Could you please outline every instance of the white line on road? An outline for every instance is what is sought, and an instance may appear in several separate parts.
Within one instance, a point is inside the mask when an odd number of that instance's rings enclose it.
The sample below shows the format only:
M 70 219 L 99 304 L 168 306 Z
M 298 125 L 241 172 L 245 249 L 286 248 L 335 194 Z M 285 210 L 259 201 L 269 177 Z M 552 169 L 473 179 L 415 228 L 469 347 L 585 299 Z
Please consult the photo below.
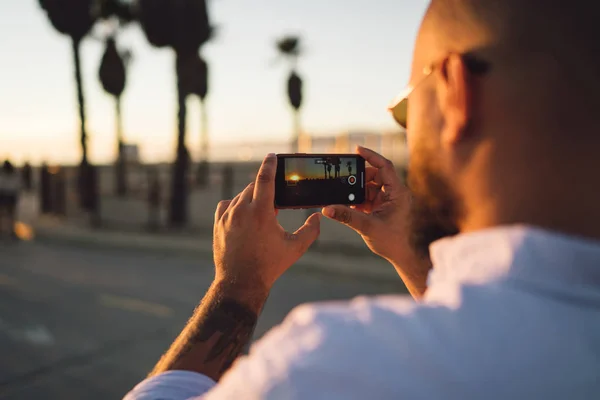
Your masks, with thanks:
M 14 340 L 20 341 L 24 341 L 37 346 L 49 346 L 54 344 L 55 340 L 51 332 L 44 326 L 40 324 L 28 324 L 24 326 L 17 326 L 16 324 L 4 321 L 5 320 L 0 319 L 0 332 L 3 332 Z
M 101 294 L 98 300 L 101 305 L 108 307 L 116 308 L 129 311 L 149 314 L 164 318 L 171 316 L 173 314 L 173 310 L 166 306 L 160 304 L 152 303 L 133 298 L 124 297 L 108 294 Z

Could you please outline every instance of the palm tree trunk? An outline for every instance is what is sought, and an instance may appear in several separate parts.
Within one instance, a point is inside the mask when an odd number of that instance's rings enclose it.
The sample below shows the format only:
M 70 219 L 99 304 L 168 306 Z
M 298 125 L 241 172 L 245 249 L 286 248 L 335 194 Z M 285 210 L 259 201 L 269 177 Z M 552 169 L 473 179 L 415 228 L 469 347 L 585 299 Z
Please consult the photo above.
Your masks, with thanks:
M 293 113 L 293 121 L 294 125 L 293 129 L 294 129 L 293 133 L 292 142 L 292 153 L 297 153 L 299 150 L 299 144 L 301 132 L 300 114 L 298 110 L 294 110 Z
M 189 163 L 189 158 L 185 143 L 187 110 L 186 107 L 186 96 L 185 89 L 182 84 L 182 77 L 178 77 L 177 89 L 178 91 L 178 137 L 176 157 L 173 167 L 172 178 L 172 191 L 170 207 L 170 223 L 172 227 L 181 227 L 185 225 L 187 217 L 187 200 L 188 184 L 187 179 Z M 181 61 L 178 55 L 177 64 Z M 176 68 L 177 72 L 182 69 Z
M 116 96 L 115 101 L 116 132 L 117 136 L 117 156 L 115 168 L 116 174 L 116 192 L 117 196 L 122 197 L 126 196 L 127 192 L 126 171 L 126 162 L 124 152 L 124 142 L 122 124 L 121 98 Z
M 201 118 L 201 135 L 200 139 L 201 143 L 201 160 L 209 160 L 209 145 L 208 126 L 208 122 L 207 111 L 205 103 L 202 99 L 200 102 Z
M 200 159 L 198 168 L 197 183 L 199 187 L 206 187 L 208 183 L 209 171 L 209 141 L 208 130 L 207 111 L 205 103 L 201 98 L 200 101 L 201 121 L 200 144 Z
M 86 123 L 84 95 L 81 72 L 80 48 L 81 40 L 74 39 L 72 42 L 72 46 L 74 58 L 75 70 L 75 76 L 77 87 L 77 92 L 79 109 L 80 129 L 80 141 L 82 153 L 81 165 L 88 163 L 87 144 L 87 136 L 85 124 Z
M 82 156 L 79 172 L 78 185 L 80 199 L 80 203 L 83 209 L 89 210 L 94 199 L 91 199 L 92 191 L 90 187 L 91 180 L 88 179 L 89 169 L 87 146 L 86 120 L 85 113 L 85 108 L 84 93 L 81 72 L 80 48 L 81 40 L 73 38 L 72 42 L 72 46 L 75 68 L 75 78 L 76 82 L 79 111 L 80 127 L 80 141 Z

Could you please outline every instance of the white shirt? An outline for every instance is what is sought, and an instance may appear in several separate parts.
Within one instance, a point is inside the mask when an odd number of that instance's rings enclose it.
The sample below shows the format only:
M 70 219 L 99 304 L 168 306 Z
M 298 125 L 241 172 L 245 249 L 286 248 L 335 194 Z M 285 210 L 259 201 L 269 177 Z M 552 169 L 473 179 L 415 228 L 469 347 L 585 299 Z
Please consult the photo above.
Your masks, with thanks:
M 436 242 L 431 247 L 434 268 L 429 278 L 429 288 L 423 302 L 418 304 L 402 296 L 358 298 L 350 302 L 300 306 L 253 347 L 249 356 L 240 359 L 218 384 L 204 376 L 193 372 L 173 371 L 148 379 L 137 386 L 125 400 L 167 399 L 180 400 L 198 397 L 202 399 L 470 399 L 600 399 L 600 242 L 593 241 L 522 226 L 513 226 L 460 235 Z

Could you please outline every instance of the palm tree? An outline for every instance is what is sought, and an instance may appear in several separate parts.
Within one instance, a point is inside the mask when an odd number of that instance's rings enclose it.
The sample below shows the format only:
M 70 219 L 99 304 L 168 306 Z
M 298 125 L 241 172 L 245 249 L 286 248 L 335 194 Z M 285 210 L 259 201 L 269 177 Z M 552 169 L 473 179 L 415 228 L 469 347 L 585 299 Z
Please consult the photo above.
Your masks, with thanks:
M 348 161 L 346 164 L 348 169 L 349 175 L 352 175 L 352 163 L 353 165 L 352 161 Z
M 193 85 L 193 93 L 198 96 L 200 103 L 201 120 L 200 143 L 200 157 L 197 178 L 197 183 L 199 187 L 205 187 L 208 183 L 209 165 L 208 161 L 209 155 L 209 143 L 208 126 L 206 105 L 205 100 L 208 93 L 208 66 L 206 62 L 199 54 L 194 61 L 193 76 L 194 81 Z
M 200 47 L 210 39 L 212 32 L 212 28 L 210 24 L 205 0 L 138 0 L 138 18 L 149 42 L 156 47 L 169 47 L 173 49 L 176 55 L 175 68 L 177 77 L 178 119 L 178 135 L 176 155 L 172 177 L 172 190 L 170 208 L 170 225 L 177 227 L 185 224 L 187 217 L 187 203 L 188 183 L 187 179 L 190 159 L 185 143 L 186 131 L 186 99 L 188 95 L 193 93 L 193 79 L 189 79 L 190 75 L 185 71 L 193 71 L 193 66 L 196 61 Z
M 117 50 L 115 38 L 119 28 L 133 21 L 134 17 L 131 5 L 131 0 L 97 0 L 94 11 L 105 27 L 109 32 L 103 40 L 106 46 L 99 70 L 99 78 L 105 91 L 115 97 L 117 154 L 115 164 L 116 182 L 116 195 L 125 196 L 127 192 L 126 175 L 126 161 L 124 155 L 124 144 L 122 124 L 121 97 L 126 85 L 126 65 L 132 56 L 128 50 L 121 53 Z
M 88 184 L 92 180 L 86 179 L 89 172 L 85 108 L 84 93 L 82 83 L 80 49 L 83 38 L 89 33 L 95 22 L 96 18 L 92 10 L 94 4 L 94 0 L 38 0 L 40 5 L 47 15 L 51 23 L 56 30 L 61 33 L 67 35 L 71 38 L 74 63 L 75 67 L 75 76 L 79 109 L 80 129 L 80 141 L 82 156 L 79 174 L 79 186 L 80 202 L 85 209 L 89 209 L 90 205 L 93 201 L 91 198 L 92 191 Z
M 121 97 L 126 85 L 126 63 L 131 55 L 127 52 L 120 54 L 117 49 L 114 36 L 109 36 L 106 40 L 106 48 L 100 65 L 99 76 L 100 80 L 105 91 L 115 97 L 116 134 L 117 138 L 117 156 L 115 164 L 116 178 L 116 194 L 119 196 L 125 196 L 127 192 L 126 175 L 126 161 L 124 157 L 124 142 L 122 124 L 121 101 Z
M 287 82 L 287 91 L 289 101 L 293 109 L 294 119 L 294 132 L 292 140 L 292 152 L 298 152 L 298 144 L 301 133 L 301 127 L 299 111 L 302 104 L 302 89 L 303 83 L 301 78 L 296 71 L 298 58 L 301 54 L 300 39 L 299 37 L 291 36 L 286 36 L 276 42 L 277 48 L 281 55 L 285 57 L 290 62 L 291 68 L 290 75 Z

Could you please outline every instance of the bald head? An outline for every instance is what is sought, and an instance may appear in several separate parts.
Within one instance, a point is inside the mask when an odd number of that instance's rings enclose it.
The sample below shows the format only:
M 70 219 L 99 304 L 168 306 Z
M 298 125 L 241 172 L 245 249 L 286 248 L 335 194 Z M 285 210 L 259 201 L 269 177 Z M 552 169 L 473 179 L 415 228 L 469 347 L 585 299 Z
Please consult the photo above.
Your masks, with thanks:
M 599 169 L 600 127 L 600 6 L 589 0 L 432 0 L 421 27 L 415 47 L 411 80 L 414 89 L 408 103 L 409 184 L 416 200 L 413 219 L 416 232 L 436 232 L 436 236 L 509 224 L 528 224 L 600 238 L 600 192 L 594 184 Z M 486 65 L 486 69 L 477 71 L 474 62 Z
M 600 85 L 600 7 L 597 2 L 586 0 L 573 0 L 567 1 L 545 0 L 432 0 L 424 21 L 422 30 L 428 31 L 437 47 L 459 52 L 479 49 L 515 63 L 534 64 L 536 68 L 544 68 L 560 76 L 556 89 L 563 96 L 575 95 L 581 98 L 581 103 L 597 103 Z

